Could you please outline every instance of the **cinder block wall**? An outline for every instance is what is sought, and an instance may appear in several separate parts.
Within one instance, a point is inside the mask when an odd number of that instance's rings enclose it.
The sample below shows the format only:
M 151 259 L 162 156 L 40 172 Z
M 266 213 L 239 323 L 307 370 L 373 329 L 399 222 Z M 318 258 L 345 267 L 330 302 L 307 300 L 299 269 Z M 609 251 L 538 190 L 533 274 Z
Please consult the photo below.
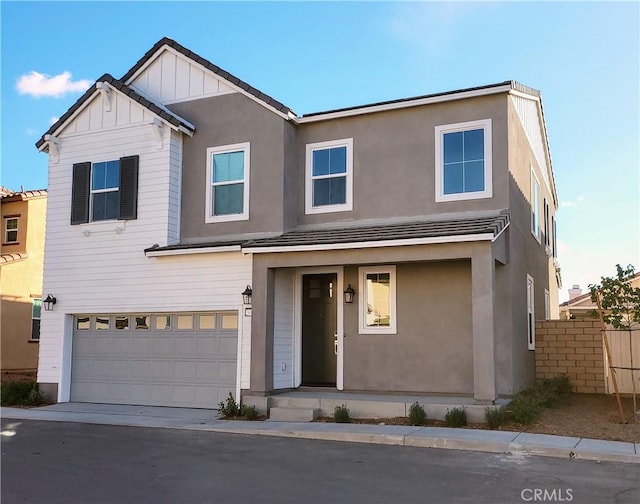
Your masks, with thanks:
M 537 379 L 552 378 L 564 375 L 568 375 L 574 391 L 578 393 L 605 393 L 604 354 L 599 320 L 554 320 L 536 322 L 535 343 L 536 348 L 535 352 L 536 374 Z

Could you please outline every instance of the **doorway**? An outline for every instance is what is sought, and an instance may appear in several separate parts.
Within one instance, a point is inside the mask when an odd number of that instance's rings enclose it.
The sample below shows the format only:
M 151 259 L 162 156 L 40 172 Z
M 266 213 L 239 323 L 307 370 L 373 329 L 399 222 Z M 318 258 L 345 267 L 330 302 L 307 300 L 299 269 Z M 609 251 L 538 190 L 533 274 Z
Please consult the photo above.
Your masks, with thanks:
M 340 293 L 337 288 L 337 274 L 332 273 L 302 275 L 302 385 L 309 386 L 315 386 L 336 387 L 338 345 L 337 330 L 337 310 Z

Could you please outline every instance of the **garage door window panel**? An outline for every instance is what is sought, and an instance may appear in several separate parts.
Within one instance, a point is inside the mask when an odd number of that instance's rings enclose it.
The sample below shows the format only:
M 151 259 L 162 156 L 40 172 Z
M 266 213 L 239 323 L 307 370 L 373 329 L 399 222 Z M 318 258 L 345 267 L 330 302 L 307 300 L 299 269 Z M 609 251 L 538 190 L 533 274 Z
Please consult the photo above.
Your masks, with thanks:
M 115 329 L 118 330 L 129 330 L 129 317 L 125 316 L 116 316 L 115 319 Z
M 134 317 L 135 321 L 135 326 L 134 326 L 136 330 L 149 330 L 150 328 L 150 316 L 148 315 L 137 315 Z
M 177 329 L 181 331 L 189 331 L 193 330 L 193 315 L 177 315 Z
M 86 316 L 88 317 L 78 317 L 76 321 L 76 329 L 79 330 L 89 330 L 90 328 L 90 317 Z
M 215 330 L 216 326 L 216 315 L 198 315 L 198 329 L 203 330 Z
M 221 325 L 221 329 L 226 330 L 237 330 L 238 326 L 238 318 L 237 314 L 225 314 L 220 318 L 222 318 Z
M 171 316 L 169 315 L 156 315 L 155 318 L 155 330 L 165 331 L 171 329 Z
M 110 317 L 108 316 L 96 316 L 95 321 L 95 329 L 98 330 L 110 330 L 111 326 L 110 321 Z

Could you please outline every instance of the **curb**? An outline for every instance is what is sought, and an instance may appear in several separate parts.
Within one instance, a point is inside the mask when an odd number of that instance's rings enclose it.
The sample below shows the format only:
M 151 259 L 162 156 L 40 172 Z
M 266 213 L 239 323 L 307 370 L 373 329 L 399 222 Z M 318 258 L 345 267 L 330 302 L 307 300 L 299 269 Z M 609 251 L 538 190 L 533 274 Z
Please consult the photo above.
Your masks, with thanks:
M 201 431 L 242 435 L 253 435 L 344 442 L 402 446 L 417 448 L 451 449 L 504 454 L 540 456 L 572 459 L 640 464 L 640 455 L 634 443 L 588 439 L 508 431 L 497 431 L 435 427 L 385 426 L 362 424 L 343 424 L 280 422 L 255 422 L 222 420 L 190 421 L 170 418 L 116 414 L 50 412 L 15 408 L 0 408 L 0 416 L 4 419 L 73 422 L 94 424 Z

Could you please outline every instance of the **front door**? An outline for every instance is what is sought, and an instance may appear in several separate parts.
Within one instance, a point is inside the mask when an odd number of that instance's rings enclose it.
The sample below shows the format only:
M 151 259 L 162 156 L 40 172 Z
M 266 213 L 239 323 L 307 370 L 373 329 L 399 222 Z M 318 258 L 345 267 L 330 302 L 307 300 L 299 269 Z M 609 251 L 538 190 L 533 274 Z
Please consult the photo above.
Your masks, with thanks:
M 336 386 L 337 365 L 337 341 L 336 337 L 337 323 L 337 276 L 334 272 L 330 274 L 312 274 L 303 276 L 302 329 L 302 384 L 310 386 Z

